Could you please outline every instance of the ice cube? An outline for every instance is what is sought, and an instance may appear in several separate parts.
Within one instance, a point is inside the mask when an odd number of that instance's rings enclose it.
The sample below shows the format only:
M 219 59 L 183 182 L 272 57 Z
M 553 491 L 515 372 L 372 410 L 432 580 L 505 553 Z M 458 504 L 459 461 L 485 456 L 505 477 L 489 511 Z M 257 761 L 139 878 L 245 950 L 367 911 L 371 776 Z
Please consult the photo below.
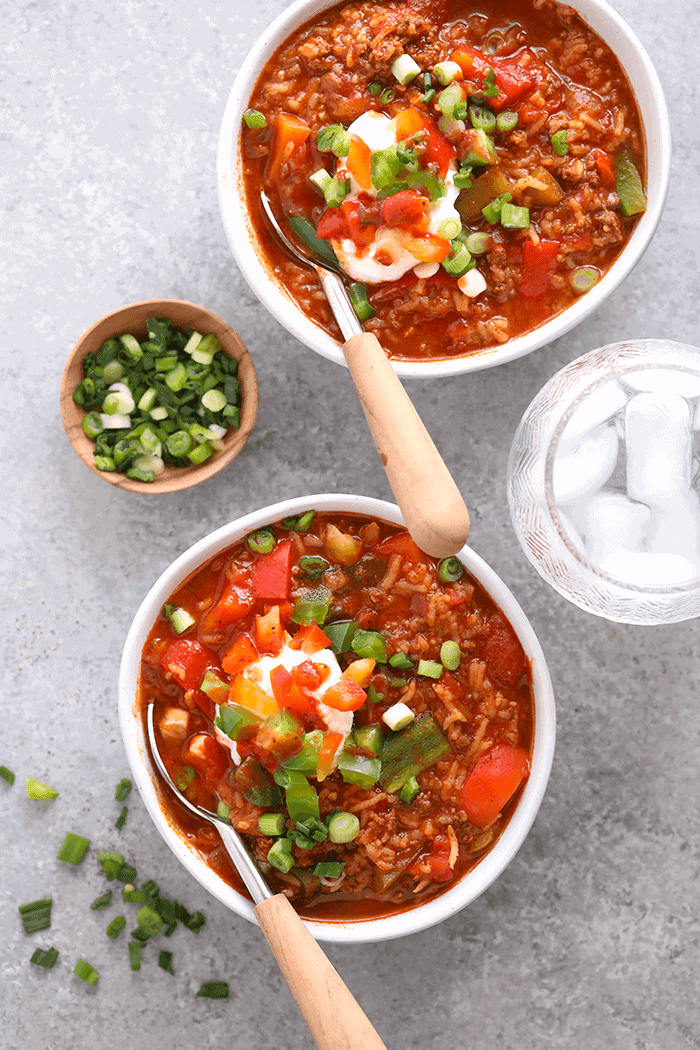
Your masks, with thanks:
M 577 530 L 568 516 L 560 507 L 558 513 L 561 524 L 564 530 L 575 549 L 585 556 L 586 553 L 583 541 Z
M 625 372 L 619 376 L 620 385 L 632 394 L 646 392 L 675 394 L 687 398 L 700 397 L 700 375 L 682 369 L 660 368 L 646 368 L 635 371 Z
M 607 489 L 603 489 L 587 500 L 568 505 L 564 510 L 565 515 L 582 537 L 587 556 L 595 564 L 599 564 L 601 560 L 620 551 L 643 551 L 645 546 L 645 531 L 651 517 L 651 510 L 642 504 L 631 501 L 625 494 Z
M 700 399 L 696 404 L 694 410 L 692 425 L 693 430 L 700 430 Z
M 564 452 L 608 421 L 625 407 L 629 397 L 614 379 L 590 393 L 573 412 L 562 433 L 558 448 Z
M 690 582 L 700 575 L 700 567 L 679 554 L 656 554 L 648 552 L 636 552 L 620 550 L 609 554 L 599 562 L 599 568 L 611 576 L 625 583 L 629 583 L 640 587 L 649 586 L 679 586 Z
M 662 554 L 671 553 L 681 555 L 700 567 L 700 498 L 696 492 L 692 491 L 684 498 L 677 498 L 664 507 L 653 507 L 647 534 L 647 550 L 654 553 Z
M 574 444 L 570 443 L 562 450 L 561 445 L 557 448 L 553 470 L 553 488 L 555 500 L 559 503 L 568 503 L 595 492 L 603 486 L 613 473 L 617 459 L 619 441 L 615 426 L 605 424 Z
M 627 490 L 630 498 L 654 506 L 664 506 L 677 499 L 686 500 L 691 487 L 692 465 L 691 409 L 687 401 L 676 393 L 641 393 L 627 403 L 625 424 L 627 468 Z

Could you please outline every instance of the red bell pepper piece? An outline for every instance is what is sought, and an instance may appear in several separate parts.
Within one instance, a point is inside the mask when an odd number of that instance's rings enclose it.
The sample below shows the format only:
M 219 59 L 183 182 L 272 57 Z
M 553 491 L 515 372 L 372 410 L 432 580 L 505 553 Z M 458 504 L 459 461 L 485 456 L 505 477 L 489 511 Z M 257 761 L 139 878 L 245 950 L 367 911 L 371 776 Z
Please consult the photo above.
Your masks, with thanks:
M 460 792 L 459 801 L 469 820 L 479 828 L 485 828 L 496 818 L 530 770 L 529 756 L 521 747 L 499 742 L 478 760 L 472 772 Z
M 190 763 L 210 786 L 215 787 L 227 772 L 229 765 L 229 754 L 210 734 L 200 733 L 192 738 L 183 757 Z
M 557 270 L 557 256 L 561 246 L 556 242 L 541 241 L 536 245 L 531 241 L 527 241 L 524 247 L 521 283 L 521 291 L 524 296 L 533 298 L 541 296 L 549 290 L 551 277 Z
M 274 143 L 266 171 L 266 180 L 270 183 L 275 181 L 279 178 L 282 162 L 288 160 L 298 146 L 304 143 L 310 134 L 311 129 L 300 117 L 282 112 L 277 115 Z
M 402 532 L 389 537 L 378 544 L 374 549 L 374 553 L 388 555 L 401 554 L 404 560 L 415 563 L 423 561 L 426 557 L 420 550 L 408 532 Z
M 309 625 L 300 627 L 296 632 L 289 644 L 289 647 L 295 650 L 300 650 L 309 655 L 312 655 L 330 646 L 331 642 L 327 636 L 317 624 L 314 623 Z
M 317 227 L 316 232 L 317 237 L 328 240 L 333 239 L 340 239 L 348 237 L 349 233 L 346 221 L 341 208 L 329 209 L 322 215 Z
M 348 235 L 358 247 L 368 247 L 375 240 L 376 228 L 373 224 L 365 224 L 362 220 L 362 207 L 359 201 L 350 201 L 344 200 L 340 206 L 348 229 Z
M 213 702 L 200 688 L 205 673 L 210 668 L 220 673 L 221 669 L 216 654 L 201 643 L 184 639 L 179 639 L 170 645 L 161 658 L 160 664 L 185 691 L 190 691 L 201 710 L 209 717 L 213 717 L 215 708 Z
M 279 605 L 274 605 L 264 616 L 256 615 L 255 620 L 255 632 L 256 642 L 259 650 L 275 655 L 282 651 L 283 639 Z
M 292 671 L 292 676 L 299 687 L 303 690 L 313 692 L 318 689 L 322 682 L 322 678 L 317 665 L 310 660 L 306 660 L 302 664 L 296 665 Z
M 367 698 L 366 692 L 350 677 L 344 673 L 340 680 L 323 693 L 322 702 L 333 709 L 343 711 L 353 711 L 359 709 L 365 702 Z
M 487 664 L 489 676 L 495 679 L 497 683 L 506 686 L 515 686 L 527 671 L 527 659 L 512 627 L 500 612 L 495 612 L 489 618 L 480 645 L 480 651 L 482 658 Z
M 450 854 L 450 848 L 449 841 L 446 835 L 438 834 L 433 841 L 431 855 L 421 857 L 409 869 L 416 879 L 420 880 L 428 877 L 437 882 L 443 882 L 450 881 L 454 875 L 454 871 L 449 862 Z
M 222 660 L 222 667 L 229 675 L 234 676 L 259 659 L 259 655 L 255 646 L 251 639 L 245 634 L 241 634 L 230 647 L 227 651 Z
M 371 174 L 371 149 L 359 136 L 352 135 L 347 160 L 347 168 L 362 190 L 368 191 L 372 189 Z
M 315 710 L 314 700 L 306 695 L 291 673 L 284 666 L 280 665 L 271 669 L 270 678 L 273 692 L 279 708 L 286 708 L 299 713 L 311 712 Z
M 292 541 L 288 539 L 280 542 L 271 553 L 258 556 L 252 567 L 252 587 L 255 598 L 283 600 L 289 597 L 291 582 L 291 562 L 293 550 Z
M 404 141 L 421 132 L 427 134 L 427 142 L 421 156 L 421 160 L 424 167 L 432 163 L 437 164 L 442 178 L 446 176 L 450 160 L 454 159 L 457 155 L 454 147 L 440 132 L 431 117 L 421 112 L 414 107 L 410 107 L 397 115 L 396 122 L 396 132 L 397 140 Z
M 490 69 L 494 71 L 495 85 L 499 92 L 497 96 L 486 100 L 491 109 L 498 112 L 508 107 L 537 85 L 537 78 L 532 71 L 521 66 L 519 57 L 499 59 L 484 55 L 476 49 L 466 45 L 461 45 L 451 56 L 451 60 L 457 63 L 462 70 L 464 78 L 482 87 Z
M 389 197 L 385 200 L 383 214 L 385 223 L 390 226 L 408 225 L 422 218 L 429 206 L 429 200 L 414 190 L 404 190 Z
M 592 151 L 591 155 L 594 160 L 604 186 L 609 189 L 613 189 L 616 184 L 616 180 L 612 158 L 601 149 L 597 148 Z
M 337 751 L 344 739 L 342 734 L 335 732 L 327 732 L 320 750 L 317 765 L 316 779 L 319 783 L 326 779 L 333 767 L 333 762 Z
M 218 601 L 205 615 L 202 620 L 201 629 L 204 636 L 215 636 L 220 634 L 232 624 L 244 618 L 252 607 L 252 598 L 249 580 L 248 569 L 237 572 L 229 578 Z

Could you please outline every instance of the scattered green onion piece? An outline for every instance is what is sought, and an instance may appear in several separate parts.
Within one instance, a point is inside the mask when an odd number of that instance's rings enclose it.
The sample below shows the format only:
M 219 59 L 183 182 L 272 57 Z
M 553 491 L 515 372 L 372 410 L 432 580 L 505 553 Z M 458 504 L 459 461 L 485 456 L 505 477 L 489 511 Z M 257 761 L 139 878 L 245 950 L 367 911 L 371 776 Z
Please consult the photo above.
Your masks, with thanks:
M 289 871 L 294 864 L 294 860 L 291 855 L 292 843 L 290 839 L 284 838 L 280 838 L 275 840 L 268 853 L 267 860 L 272 866 L 285 873 Z
M 204 997 L 214 999 L 229 999 L 229 986 L 228 982 L 220 981 L 214 982 L 203 982 L 197 994 L 198 997 Z
M 434 68 L 435 75 L 440 84 L 444 87 L 448 86 L 457 78 L 462 78 L 462 72 L 461 67 L 455 62 L 451 61 L 445 61 L 437 64 Z
M 391 688 L 400 689 L 405 688 L 407 683 L 405 678 L 401 677 L 388 676 L 388 683 Z
M 403 652 L 397 652 L 390 657 L 388 662 L 393 667 L 397 669 L 409 669 L 414 667 L 414 662 Z
M 348 287 L 348 295 L 354 310 L 360 322 L 364 322 L 376 316 L 376 310 L 368 300 L 366 286 L 364 282 L 355 282 Z
M 497 130 L 505 133 L 514 130 L 518 124 L 518 116 L 515 112 L 509 111 L 503 111 L 496 116 L 496 126 Z
M 168 436 L 166 443 L 166 449 L 170 456 L 174 458 L 185 456 L 191 451 L 193 444 L 193 440 L 189 433 L 184 430 L 179 430 Z
M 325 191 L 332 181 L 332 177 L 326 169 L 322 168 L 313 173 L 310 177 L 310 179 L 325 197 Z
M 499 90 L 495 83 L 495 72 L 493 68 L 490 68 L 484 80 L 482 91 L 481 93 L 488 98 L 496 98 L 499 94 Z
M 174 975 L 174 970 L 172 964 L 172 959 L 173 953 L 166 950 L 160 950 L 159 953 L 158 963 L 159 967 L 169 974 Z
M 92 986 L 96 985 L 99 979 L 99 975 L 92 965 L 82 959 L 79 959 L 74 969 L 73 973 L 84 981 Z
M 124 863 L 124 857 L 119 853 L 111 851 L 98 851 L 97 859 L 101 866 L 103 872 L 110 882 L 116 879 Z
M 165 379 L 166 384 L 173 392 L 177 392 L 181 391 L 187 382 L 188 376 L 184 364 L 179 361 L 174 368 L 166 374 Z
M 146 894 L 141 890 L 137 890 L 132 884 L 126 884 L 122 892 L 122 900 L 126 903 L 146 903 Z
M 111 939 L 116 939 L 124 928 L 126 924 L 126 919 L 122 916 L 116 916 L 108 925 L 106 929 L 107 936 Z
M 72 833 L 67 833 L 65 838 L 60 848 L 56 859 L 75 865 L 80 864 L 86 853 L 90 844 L 90 840 Z
M 439 564 L 438 569 L 438 577 L 441 581 L 446 583 L 455 582 L 461 578 L 464 572 L 464 569 L 460 561 L 455 557 L 451 557 L 442 560 Z
M 484 106 L 473 105 L 469 107 L 469 115 L 472 126 L 478 130 L 482 130 L 490 135 L 496 129 L 497 121 L 495 114 L 489 108 Z
M 569 276 L 569 282 L 574 291 L 580 294 L 587 292 L 598 282 L 600 274 L 594 266 L 581 266 L 572 271 Z
M 128 807 L 124 806 L 120 814 L 115 823 L 115 827 L 120 831 L 122 830 L 125 825 L 128 811 Z
M 448 217 L 441 222 L 438 228 L 438 235 L 449 241 L 453 241 L 461 233 L 462 227 L 460 220 L 453 217 Z
M 28 798 L 35 800 L 49 799 L 58 797 L 59 792 L 42 782 L 33 777 L 30 777 L 26 779 L 26 789 Z
M 152 470 L 145 470 L 135 465 L 125 472 L 127 478 L 144 483 L 153 483 L 155 480 L 155 472 Z
M 385 638 L 379 632 L 367 631 L 361 629 L 357 629 L 353 636 L 351 643 L 352 650 L 360 657 L 374 659 L 379 663 L 387 663 L 387 647 Z
M 195 624 L 195 620 L 188 611 L 181 607 L 166 604 L 163 610 L 164 614 L 178 635 L 184 633 L 187 629 Z
M 345 198 L 350 192 L 350 181 L 347 179 L 340 179 L 337 177 L 332 177 L 323 190 L 325 201 L 329 208 L 338 208 Z
M 260 816 L 258 820 L 258 825 L 259 829 L 263 835 L 272 836 L 279 836 L 284 834 L 286 830 L 286 820 L 284 814 L 280 813 L 268 813 Z
M 568 133 L 568 129 L 562 129 L 551 135 L 551 144 L 555 154 L 562 157 L 569 153 L 569 145 L 567 141 Z
M 131 970 L 135 972 L 141 970 L 141 945 L 136 941 L 131 941 L 129 944 L 129 953 Z
M 477 232 L 468 235 L 465 242 L 468 249 L 472 255 L 481 255 L 488 251 L 491 246 L 492 242 L 491 236 L 487 233 L 483 232 Z
M 217 806 L 217 816 L 223 820 L 228 821 L 230 817 L 230 806 L 224 802 L 220 800 Z
M 33 964 L 38 965 L 46 969 L 52 969 L 59 955 L 59 952 L 54 947 L 46 950 L 36 949 L 29 961 Z
M 456 83 L 452 83 L 442 91 L 438 97 L 438 105 L 443 115 L 447 118 L 453 120 L 461 119 L 457 115 L 465 104 L 464 99 L 464 93 L 462 87 Z
M 6 767 L 4 766 L 0 766 L 0 776 L 11 786 L 14 784 L 15 774 Z
M 456 173 L 453 178 L 453 183 L 456 188 L 460 189 L 468 189 L 473 183 L 473 179 L 471 173 L 471 169 L 464 169 Z
M 294 531 L 304 532 L 308 531 L 316 512 L 312 510 L 304 513 L 297 518 L 296 522 L 292 527 Z
M 82 425 L 84 433 L 89 437 L 94 438 L 104 430 L 104 426 L 102 422 L 100 414 L 96 412 L 90 412 L 84 417 Z
M 251 533 L 247 538 L 247 542 L 250 549 L 254 552 L 260 554 L 268 554 L 275 548 L 275 539 L 273 531 L 268 528 L 263 528 Z
M 226 398 L 222 391 L 215 389 L 210 389 L 203 394 L 201 400 L 203 407 L 214 413 L 219 412 L 226 406 Z
M 128 355 L 132 360 L 137 361 L 141 359 L 143 355 L 143 352 L 138 342 L 134 336 L 130 334 L 122 334 L 119 338 Z
M 184 353 L 191 355 L 193 351 L 197 348 L 203 337 L 203 335 L 194 330 L 183 348 Z
M 107 893 L 95 899 L 90 906 L 92 910 L 102 910 L 110 905 L 112 896 L 112 892 L 110 889 Z
M 482 214 L 491 225 L 496 225 L 499 221 L 501 217 L 501 212 L 504 205 L 512 199 L 512 194 L 508 192 L 497 197 L 482 209 Z
M 381 94 L 382 90 L 382 85 L 376 81 L 369 84 L 367 90 L 370 95 L 375 96 Z
M 415 776 L 411 776 L 404 784 L 400 792 L 400 798 L 405 804 L 410 805 L 420 792 L 420 787 Z
M 249 108 L 244 112 L 243 117 L 246 126 L 251 129 L 260 129 L 267 126 L 267 121 L 265 115 L 254 109 Z
M 118 360 L 114 360 L 105 365 L 103 377 L 106 383 L 110 384 L 118 381 L 124 376 L 125 370 L 122 364 Z
M 131 781 L 127 778 L 122 778 L 116 787 L 115 796 L 115 800 L 120 801 L 125 801 L 129 794 L 133 786 Z
M 447 640 L 442 644 L 440 652 L 440 658 L 443 665 L 447 670 L 454 671 L 458 669 L 461 661 L 461 652 L 458 643 L 452 640 Z
M 340 266 L 337 257 L 327 241 L 316 236 L 315 228 L 309 221 L 299 216 L 290 216 L 288 221 L 291 228 L 304 244 L 308 247 L 325 263 L 336 269 Z
M 179 791 L 184 793 L 196 777 L 196 773 L 194 769 L 191 765 L 185 765 L 179 772 L 174 782 Z
M 407 54 L 403 54 L 396 59 L 392 65 L 391 71 L 396 80 L 404 87 L 413 80 L 421 71 L 420 66 Z
M 450 274 L 456 277 L 462 276 L 469 269 L 472 262 L 471 255 L 465 244 L 459 240 L 455 240 L 452 244 L 452 252 L 442 262 L 443 268 Z
M 382 720 L 392 731 L 397 732 L 403 729 L 413 721 L 415 716 L 413 711 L 404 703 L 398 702 L 387 709 L 382 716 Z
M 103 472 L 116 472 L 116 467 L 112 457 L 95 454 L 95 465 L 97 469 Z
M 144 905 L 137 913 L 137 921 L 138 925 L 149 937 L 157 935 L 162 928 L 163 921 L 160 915 L 152 908 L 148 905 Z
M 192 352 L 191 357 L 194 362 L 203 365 L 211 365 L 213 360 L 213 351 L 206 351 L 198 347 Z
M 370 684 L 367 691 L 368 699 L 370 703 L 376 704 L 382 702 L 385 698 L 383 694 L 379 694 L 373 685 Z
M 502 226 L 507 229 L 527 229 L 530 225 L 530 219 L 529 208 L 514 205 L 508 202 L 504 202 L 501 209 L 500 221 Z
M 420 660 L 417 669 L 417 674 L 423 676 L 437 679 L 441 676 L 443 669 L 443 665 L 435 661 L 425 660 Z
M 422 96 L 422 101 L 427 104 L 435 97 L 436 91 L 432 86 L 432 79 L 429 72 L 425 72 L 423 75 L 423 84 L 424 92 Z
M 204 442 L 187 454 L 187 458 L 194 464 L 199 465 L 206 461 L 213 453 L 212 447 L 206 442 Z
M 314 866 L 313 873 L 316 878 L 329 878 L 334 879 L 340 877 L 344 868 L 344 863 L 336 861 L 321 861 Z
M 396 92 L 394 88 L 388 88 L 382 92 L 380 101 L 383 105 L 387 105 L 394 100 L 396 96 Z
M 299 565 L 306 575 L 313 579 L 319 578 L 330 566 L 328 561 L 324 558 L 320 556 L 302 556 L 299 560 Z
M 117 879 L 123 883 L 130 884 L 134 882 L 137 876 L 136 868 L 133 865 L 122 863 L 116 876 Z
M 25 933 L 30 934 L 45 929 L 50 928 L 51 922 L 51 914 L 52 898 L 50 897 L 20 906 L 18 909 L 20 913 Z
M 328 830 L 330 841 L 336 844 L 341 844 L 353 841 L 360 834 L 360 821 L 354 813 L 338 812 L 331 817 L 328 823 Z

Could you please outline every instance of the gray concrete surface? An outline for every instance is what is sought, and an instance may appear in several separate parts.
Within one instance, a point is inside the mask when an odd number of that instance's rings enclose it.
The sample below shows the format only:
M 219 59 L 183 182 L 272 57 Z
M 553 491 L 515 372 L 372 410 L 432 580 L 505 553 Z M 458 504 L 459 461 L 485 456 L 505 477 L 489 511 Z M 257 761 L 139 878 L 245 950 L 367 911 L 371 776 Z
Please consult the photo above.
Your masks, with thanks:
M 7 1050 L 169 1050 L 173 1047 L 303 1050 L 312 1042 L 259 932 L 206 895 L 166 849 L 137 797 L 130 797 L 127 827 L 117 833 L 114 785 L 128 771 L 116 717 L 117 670 L 125 632 L 148 586 L 174 557 L 200 536 L 243 512 L 290 495 L 335 490 L 391 497 L 347 374 L 294 341 L 261 309 L 231 260 L 219 219 L 214 180 L 217 136 L 225 99 L 247 49 L 285 2 L 136 0 L 126 3 L 13 0 L 0 8 L 3 46 L 3 455 L 2 521 L 4 710 L 0 761 L 19 775 L 12 789 L 0 781 L 2 876 L 0 880 L 0 1045 Z M 527 403 L 558 367 L 594 347 L 626 337 L 664 336 L 696 343 L 700 237 L 697 58 L 700 16 L 697 0 L 677 0 L 672 7 L 613 0 L 648 48 L 667 92 L 675 135 L 672 191 L 659 233 L 640 265 L 600 311 L 569 336 L 519 362 L 470 377 L 406 385 L 473 510 L 473 546 L 507 581 L 529 615 L 547 654 L 558 700 L 559 737 L 550 786 L 533 830 L 514 862 L 486 895 L 442 926 L 398 942 L 327 950 L 391 1050 L 546 1050 L 672 1050 L 700 1046 L 698 876 L 699 872 L 697 622 L 652 629 L 615 626 L 568 605 L 535 574 L 520 552 L 507 515 L 504 478 L 510 440 Z M 246 451 L 221 475 L 186 493 L 158 497 L 117 492 L 85 469 L 64 438 L 57 394 L 65 358 L 77 337 L 102 314 L 127 302 L 160 295 L 203 302 L 234 325 L 254 355 L 262 395 L 257 425 Z M 106 914 L 88 909 L 104 885 L 95 860 L 95 848 L 118 848 L 147 876 L 209 919 L 199 937 L 180 929 L 171 940 L 176 976 L 159 970 L 150 945 L 140 974 L 129 971 L 124 943 L 105 938 Z M 52 930 L 28 938 L 21 930 L 16 906 L 47 894 L 55 897 Z M 53 859 L 67 830 L 89 836 L 94 846 L 77 870 Z M 61 790 L 53 802 L 29 802 L 22 781 L 32 774 Z M 216 1003 L 194 997 L 202 980 L 228 979 L 232 999 Z M 33 949 L 54 945 L 62 954 L 49 973 L 28 964 Z M 102 974 L 94 990 L 71 974 L 81 956 Z

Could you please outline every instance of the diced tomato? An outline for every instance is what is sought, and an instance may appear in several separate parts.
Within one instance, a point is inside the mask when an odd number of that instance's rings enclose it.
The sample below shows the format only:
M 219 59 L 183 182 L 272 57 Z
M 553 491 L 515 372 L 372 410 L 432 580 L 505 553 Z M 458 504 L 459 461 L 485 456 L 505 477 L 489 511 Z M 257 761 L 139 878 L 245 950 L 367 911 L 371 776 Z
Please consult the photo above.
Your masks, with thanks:
M 389 537 L 378 544 L 374 549 L 374 553 L 388 555 L 401 554 L 405 561 L 416 563 L 423 561 L 426 557 L 420 550 L 408 532 L 402 532 Z
M 616 179 L 614 171 L 612 158 L 606 153 L 597 147 L 591 154 L 601 177 L 601 181 L 606 188 L 611 189 L 615 187 L 616 183 Z
M 410 224 L 423 217 L 429 206 L 429 200 L 414 190 L 404 190 L 389 197 L 385 200 L 383 213 L 385 223 L 391 227 Z
M 343 735 L 336 732 L 327 732 L 320 750 L 317 765 L 317 770 L 316 775 L 317 781 L 323 782 L 332 770 L 334 759 L 337 751 L 343 741 Z
M 340 208 L 333 208 L 324 212 L 320 219 L 316 230 L 316 234 L 319 238 L 326 239 L 340 239 L 350 236 L 344 214 Z
M 505 743 L 500 743 L 495 745 L 478 760 L 471 774 L 461 790 L 459 801 L 469 820 L 479 828 L 484 828 L 493 822 L 524 779 L 529 773 L 530 765 L 527 753 L 520 747 Z
M 311 712 L 315 710 L 315 704 L 312 698 L 306 695 L 291 673 L 284 666 L 280 665 L 271 669 L 270 678 L 273 691 L 278 705 L 281 709 L 286 708 L 299 713 Z
M 556 271 L 558 266 L 557 259 L 560 248 L 558 242 L 540 241 L 537 245 L 528 240 L 525 245 L 523 254 L 522 273 L 520 289 L 523 295 L 532 298 L 541 296 L 549 290 L 551 277 Z
M 340 680 L 328 689 L 323 695 L 322 702 L 333 709 L 343 711 L 353 711 L 359 709 L 365 702 L 367 698 L 366 692 L 350 677 L 345 672 Z
M 495 73 L 495 85 L 500 93 L 496 97 L 487 99 L 488 104 L 494 111 L 499 112 L 512 104 L 537 85 L 537 78 L 533 71 L 521 65 L 521 57 L 505 58 L 500 59 L 485 55 L 470 46 L 462 45 L 449 57 L 460 66 L 465 79 L 471 81 L 481 87 L 491 68 Z
M 303 626 L 298 629 L 289 644 L 289 647 L 296 650 L 300 650 L 309 655 L 312 655 L 330 646 L 331 642 L 327 636 L 317 624 L 314 623 L 309 625 Z
M 364 190 L 368 191 L 372 189 L 371 174 L 371 149 L 360 137 L 352 134 L 347 161 L 348 170 L 360 187 Z
M 255 620 L 255 636 L 258 649 L 276 656 L 282 650 L 283 641 L 280 611 L 279 606 L 275 605 L 264 616 L 256 615 Z
M 358 247 L 367 247 L 375 240 L 376 227 L 371 224 L 365 224 L 362 220 L 361 204 L 357 201 L 344 200 L 340 207 L 346 223 L 349 236 Z
M 428 233 L 419 238 L 407 239 L 404 243 L 405 249 L 422 262 L 440 262 L 446 258 L 452 250 L 450 241 L 437 235 Z
M 310 134 L 310 127 L 300 118 L 291 114 L 280 112 L 277 117 L 274 141 L 266 172 L 266 179 L 269 184 L 279 179 L 282 162 L 288 160 L 298 146 L 304 143 Z
M 321 675 L 318 669 L 319 665 L 315 664 L 310 660 L 306 660 L 301 664 L 295 666 L 292 672 L 292 676 L 299 687 L 303 690 L 307 690 L 312 692 L 318 689 L 322 681 Z
M 499 611 L 488 617 L 487 627 L 480 645 L 480 652 L 488 667 L 487 674 L 499 684 L 506 686 L 515 686 L 527 670 L 527 659 L 512 627 Z
M 237 674 L 252 663 L 258 661 L 259 655 L 252 640 L 245 634 L 241 634 L 230 647 L 227 651 L 222 660 L 222 669 L 232 676 Z
M 291 539 L 280 541 L 271 553 L 258 556 L 252 567 L 252 584 L 254 597 L 261 599 L 285 599 L 289 597 L 291 582 L 291 562 L 293 551 L 293 545 Z
M 183 756 L 210 785 L 214 786 L 220 781 L 227 771 L 229 766 L 229 754 L 210 734 L 200 733 L 192 738 Z
M 229 703 L 237 704 L 258 715 L 264 719 L 275 713 L 278 709 L 277 703 L 264 690 L 240 674 L 232 681 L 228 696 Z

